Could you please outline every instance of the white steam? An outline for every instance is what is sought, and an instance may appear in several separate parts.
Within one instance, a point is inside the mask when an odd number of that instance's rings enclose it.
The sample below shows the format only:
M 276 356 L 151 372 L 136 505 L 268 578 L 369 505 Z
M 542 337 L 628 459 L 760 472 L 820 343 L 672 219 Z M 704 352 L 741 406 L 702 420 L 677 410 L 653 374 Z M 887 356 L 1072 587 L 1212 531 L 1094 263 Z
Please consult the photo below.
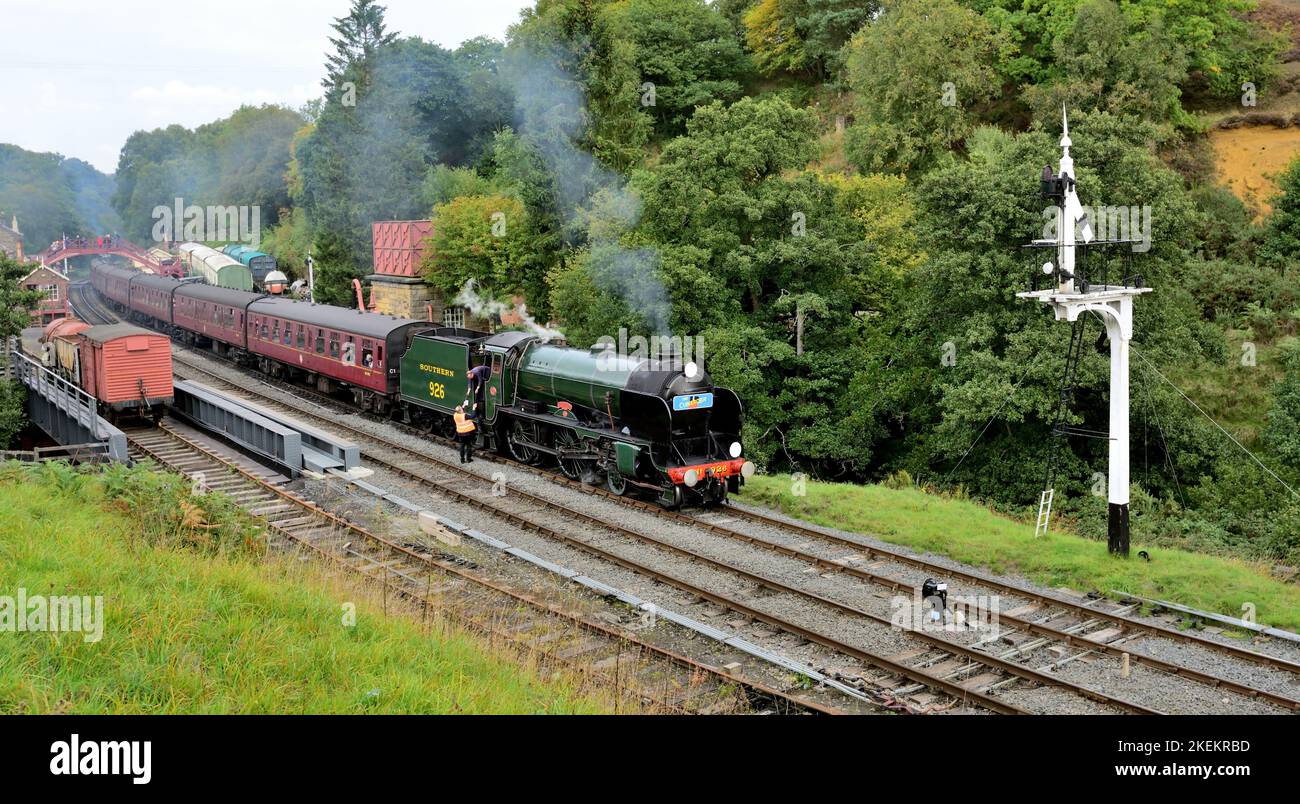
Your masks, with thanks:
M 465 282 L 452 304 L 468 308 L 476 317 L 487 318 L 494 315 L 500 316 L 504 313 L 512 311 L 519 316 L 522 322 L 529 332 L 545 342 L 564 339 L 564 334 L 560 331 L 546 327 L 538 323 L 528 312 L 525 304 L 511 305 L 494 299 L 484 298 L 475 291 L 475 280 L 470 279 Z

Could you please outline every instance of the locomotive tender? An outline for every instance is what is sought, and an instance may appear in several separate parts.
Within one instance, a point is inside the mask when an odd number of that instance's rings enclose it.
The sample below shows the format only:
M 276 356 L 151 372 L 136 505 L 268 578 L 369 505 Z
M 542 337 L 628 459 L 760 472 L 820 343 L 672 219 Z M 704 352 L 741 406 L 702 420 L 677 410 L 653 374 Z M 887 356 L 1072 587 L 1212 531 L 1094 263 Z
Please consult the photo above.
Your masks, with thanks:
M 206 348 L 275 377 L 304 384 L 326 393 L 346 392 L 357 407 L 408 422 L 427 431 L 450 435 L 456 405 L 475 405 L 480 444 L 529 465 L 555 464 L 569 478 L 603 484 L 613 493 L 649 495 L 665 506 L 720 503 L 754 473 L 754 465 L 743 458 L 740 437 L 743 409 L 735 392 L 714 385 L 706 372 L 692 364 L 621 355 L 600 347 L 587 350 L 555 346 L 523 332 L 484 333 L 379 314 L 143 274 L 131 269 L 95 265 L 90 283 L 101 296 L 136 320 L 159 327 L 183 342 Z M 471 400 L 466 373 L 476 366 L 490 366 L 489 378 Z

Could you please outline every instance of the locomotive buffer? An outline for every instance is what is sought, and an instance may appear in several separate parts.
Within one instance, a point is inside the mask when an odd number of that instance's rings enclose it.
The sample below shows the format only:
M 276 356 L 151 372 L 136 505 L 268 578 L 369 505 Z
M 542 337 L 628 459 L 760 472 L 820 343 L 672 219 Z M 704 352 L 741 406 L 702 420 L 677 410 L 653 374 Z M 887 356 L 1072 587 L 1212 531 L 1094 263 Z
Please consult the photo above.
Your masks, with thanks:
M 1060 392 L 1061 402 L 1049 454 L 1045 485 L 1041 496 L 1035 534 L 1046 534 L 1052 506 L 1057 448 L 1070 435 L 1100 436 L 1108 438 L 1108 546 L 1111 553 L 1127 557 L 1129 550 L 1129 343 L 1133 334 L 1133 298 L 1151 292 L 1131 270 L 1132 239 L 1095 240 L 1090 221 L 1078 198 L 1067 120 L 1063 111 L 1062 155 L 1056 175 L 1045 167 L 1040 192 L 1054 203 L 1051 212 L 1056 225 L 1055 237 L 1035 240 L 1025 248 L 1054 251 L 1054 257 L 1041 265 L 1042 276 L 1050 277 L 1048 289 L 1038 289 L 1039 274 L 1033 273 L 1032 289 L 1016 295 L 1052 306 L 1056 320 L 1072 322 L 1073 330 Z M 1098 434 L 1065 424 L 1083 343 L 1084 313 L 1092 313 L 1104 323 L 1110 346 L 1109 434 Z M 1119 283 L 1109 284 L 1112 249 L 1120 253 Z

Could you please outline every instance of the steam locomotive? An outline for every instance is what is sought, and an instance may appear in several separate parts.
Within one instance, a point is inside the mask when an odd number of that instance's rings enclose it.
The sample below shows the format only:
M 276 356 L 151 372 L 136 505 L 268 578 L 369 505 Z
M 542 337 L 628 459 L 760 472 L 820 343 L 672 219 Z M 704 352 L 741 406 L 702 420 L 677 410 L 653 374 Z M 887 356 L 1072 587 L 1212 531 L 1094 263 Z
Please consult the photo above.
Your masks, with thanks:
M 529 465 L 553 465 L 571 479 L 604 484 L 611 492 L 649 497 L 670 508 L 720 504 L 755 472 L 753 463 L 744 459 L 740 437 L 743 409 L 735 392 L 714 385 L 704 369 L 669 356 L 665 359 L 625 356 L 600 347 L 587 350 L 555 346 L 523 332 L 486 333 L 373 313 L 144 274 L 130 269 L 95 265 L 90 284 L 110 304 L 137 321 L 152 325 L 191 345 L 207 348 L 240 364 L 332 394 L 346 394 L 355 406 L 440 434 L 453 434 L 452 415 L 459 404 L 476 405 L 479 444 Z M 471 398 L 467 371 L 485 365 L 491 370 Z

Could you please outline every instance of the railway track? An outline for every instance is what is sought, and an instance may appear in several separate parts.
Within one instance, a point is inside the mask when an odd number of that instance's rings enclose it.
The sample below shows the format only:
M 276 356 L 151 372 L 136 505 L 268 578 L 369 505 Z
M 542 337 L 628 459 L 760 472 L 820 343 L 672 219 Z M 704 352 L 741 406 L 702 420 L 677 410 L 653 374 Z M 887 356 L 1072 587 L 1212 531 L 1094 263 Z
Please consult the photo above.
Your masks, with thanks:
M 97 325 L 113 323 L 121 320 L 120 316 L 108 309 L 99 298 L 88 282 L 84 281 L 71 282 L 68 287 L 68 301 L 73 311 L 80 318 L 88 324 Z
M 570 603 L 548 600 L 538 594 L 515 589 L 473 571 L 463 558 L 432 551 L 424 545 L 396 543 L 335 515 L 246 470 L 233 461 L 165 425 L 127 431 L 132 457 L 153 461 L 224 494 L 250 514 L 264 521 L 271 536 L 345 569 L 420 607 L 425 619 L 432 611 L 534 657 L 542 667 L 566 667 L 659 711 L 686 713 L 733 711 L 762 711 L 778 713 L 837 713 L 841 710 L 712 667 L 645 641 L 579 611 Z
M 624 525 L 612 522 L 515 487 L 505 498 L 490 494 L 491 481 L 460 465 L 426 454 L 398 441 L 387 439 L 247 387 L 238 390 L 258 397 L 261 402 L 299 416 L 310 416 L 320 425 L 344 431 L 359 441 L 380 444 L 389 454 L 363 449 L 366 459 L 446 497 L 615 565 L 852 658 L 883 673 L 872 680 L 886 690 L 915 692 L 925 688 L 1000 713 L 1024 713 L 1023 709 L 982 690 L 998 690 L 1017 678 L 1046 686 L 1061 687 L 1096 702 L 1129 712 L 1156 714 L 1158 710 L 1071 682 L 1002 657 L 979 651 L 918 628 L 909 633 L 927 646 L 923 651 L 909 651 L 905 657 L 888 657 L 867 651 L 835 635 L 803 626 L 786 618 L 629 557 L 574 533 L 569 525 L 575 522 L 610 532 L 734 576 L 757 587 L 793 596 L 884 629 L 895 627 L 890 618 L 791 586 L 773 577 L 747 571 Z M 176 358 L 186 371 L 194 371 L 231 388 L 234 384 L 184 355 Z M 393 459 L 394 453 L 416 461 L 415 466 Z
M 1056 686 L 1072 687 L 1084 697 L 1128 711 L 1154 712 L 1150 707 L 1067 682 L 1054 675 L 1014 663 L 1015 657 L 1050 644 L 1066 645 L 1072 654 L 1046 667 L 1045 671 L 1090 654 L 1106 655 L 1207 686 L 1262 700 L 1293 711 L 1300 708 L 1300 700 L 1126 648 L 1126 643 L 1143 636 L 1163 638 L 1220 652 L 1241 660 L 1292 673 L 1300 672 L 1300 664 L 1128 617 L 1122 613 L 1064 600 L 974 573 L 957 570 L 902 553 L 735 506 L 725 508 L 726 524 L 715 513 L 695 514 L 669 511 L 651 503 L 624 497 L 544 470 L 502 460 L 503 465 L 537 474 L 553 482 L 803 562 L 822 571 L 836 572 L 894 592 L 913 592 L 917 585 L 877 571 L 853 566 L 729 527 L 730 521 L 743 520 L 883 560 L 1026 599 L 1030 604 L 999 615 L 1000 624 L 1025 637 L 1013 649 L 992 655 L 919 630 L 912 632 L 930 648 L 906 662 L 866 653 L 833 636 L 808 629 L 631 560 L 534 518 L 541 510 L 554 514 L 559 521 L 575 521 L 609 530 L 681 557 L 737 576 L 764 589 L 804 597 L 830 609 L 883 626 L 891 624 L 878 614 L 789 586 L 773 578 L 750 573 L 646 534 L 515 488 L 510 495 L 524 501 L 519 509 L 464 490 L 464 477 L 480 483 L 491 482 L 464 467 L 418 451 L 408 445 L 330 418 L 324 424 L 444 471 L 444 475 L 430 477 L 427 468 L 413 469 L 368 449 L 367 458 L 432 489 L 583 552 L 614 563 L 856 659 L 894 677 L 972 701 L 972 690 L 960 684 L 980 679 L 979 689 L 995 691 L 1019 679 Z M 301 415 L 320 418 L 318 413 L 242 386 L 238 389 Z M 314 397 L 330 405 L 341 405 L 339 400 L 262 377 L 268 385 L 282 385 L 296 395 Z M 184 366 L 230 386 L 234 383 L 189 359 L 177 356 Z M 996 711 L 1006 711 L 994 697 L 974 702 Z M 902 689 L 895 679 L 884 679 L 886 688 Z M 946 671 L 939 674 L 924 672 L 936 666 Z

